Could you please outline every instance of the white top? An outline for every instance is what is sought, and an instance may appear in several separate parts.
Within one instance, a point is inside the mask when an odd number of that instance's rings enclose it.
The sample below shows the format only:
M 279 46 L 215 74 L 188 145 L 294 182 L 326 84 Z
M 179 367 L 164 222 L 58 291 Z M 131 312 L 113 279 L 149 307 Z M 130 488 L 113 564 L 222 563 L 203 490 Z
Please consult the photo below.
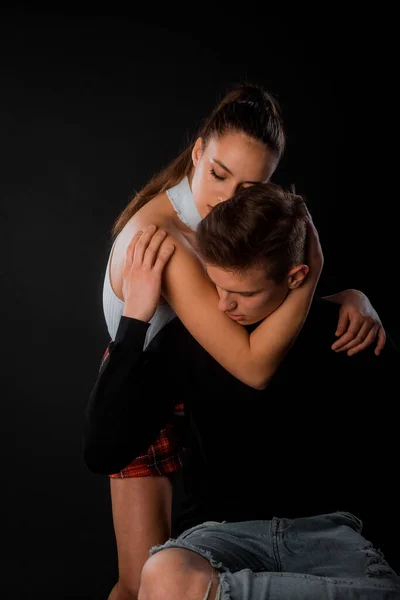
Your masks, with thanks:
M 196 230 L 201 218 L 194 201 L 187 176 L 183 180 L 166 192 L 180 220 L 194 231 Z M 119 299 L 112 289 L 110 275 L 110 264 L 116 239 L 111 249 L 106 269 L 103 290 L 103 309 L 106 323 L 109 334 L 112 340 L 114 340 L 117 332 L 119 323 L 124 309 L 124 302 Z M 149 322 L 150 326 L 147 331 L 144 347 L 145 348 L 160 330 L 176 316 L 175 311 L 166 303 L 158 306 L 155 313 Z

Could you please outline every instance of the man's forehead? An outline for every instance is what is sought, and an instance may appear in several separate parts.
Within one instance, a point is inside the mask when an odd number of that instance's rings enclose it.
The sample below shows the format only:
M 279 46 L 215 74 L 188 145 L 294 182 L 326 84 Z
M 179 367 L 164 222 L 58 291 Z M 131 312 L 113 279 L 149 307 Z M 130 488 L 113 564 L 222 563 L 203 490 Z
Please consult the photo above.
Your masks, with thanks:
M 240 292 L 249 292 L 258 290 L 266 285 L 267 281 L 265 270 L 259 266 L 252 267 L 243 272 L 239 271 L 235 271 L 211 265 L 206 265 L 207 274 L 213 283 L 224 290 Z

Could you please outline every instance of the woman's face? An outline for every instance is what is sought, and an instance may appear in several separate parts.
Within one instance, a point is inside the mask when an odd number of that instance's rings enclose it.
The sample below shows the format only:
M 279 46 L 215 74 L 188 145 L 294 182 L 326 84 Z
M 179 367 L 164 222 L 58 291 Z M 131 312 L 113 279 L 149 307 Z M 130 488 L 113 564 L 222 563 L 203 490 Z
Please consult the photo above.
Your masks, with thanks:
M 278 158 L 262 143 L 240 132 L 228 132 L 219 137 L 212 137 L 204 148 L 202 138 L 197 139 L 192 152 L 192 157 L 194 168 L 190 178 L 191 188 L 200 217 L 204 218 L 214 206 L 230 198 L 242 187 L 248 187 L 254 184 L 268 181 L 272 175 L 278 163 Z

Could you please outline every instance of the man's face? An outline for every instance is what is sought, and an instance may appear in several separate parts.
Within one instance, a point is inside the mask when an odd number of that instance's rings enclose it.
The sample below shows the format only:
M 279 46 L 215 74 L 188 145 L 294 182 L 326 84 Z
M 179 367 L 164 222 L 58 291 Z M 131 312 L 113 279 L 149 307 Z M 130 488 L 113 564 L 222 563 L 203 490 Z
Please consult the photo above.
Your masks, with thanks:
M 243 275 L 211 265 L 206 265 L 207 274 L 216 287 L 219 297 L 219 308 L 231 318 L 242 325 L 250 325 L 263 319 L 273 312 L 284 300 L 289 290 L 288 280 L 285 278 L 283 282 L 279 284 L 266 277 L 266 271 L 264 267 L 256 266 L 249 269 Z

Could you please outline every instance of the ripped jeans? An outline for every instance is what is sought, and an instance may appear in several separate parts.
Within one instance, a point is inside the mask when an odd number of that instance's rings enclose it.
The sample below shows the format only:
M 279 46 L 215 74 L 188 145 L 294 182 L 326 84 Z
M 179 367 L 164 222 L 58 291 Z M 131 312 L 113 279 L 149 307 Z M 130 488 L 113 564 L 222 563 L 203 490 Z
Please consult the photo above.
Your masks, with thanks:
M 362 522 L 349 512 L 339 512 L 294 519 L 274 518 L 270 520 L 262 520 L 232 523 L 228 522 L 207 522 L 187 530 L 176 539 L 170 539 L 164 545 L 152 547 L 150 555 L 168 548 L 179 548 L 191 550 L 208 560 L 213 567 L 219 571 L 219 584 L 216 598 L 223 600 L 331 600 L 335 599 L 346 600 L 400 600 L 400 578 L 386 562 L 381 552 L 377 550 L 361 535 Z

